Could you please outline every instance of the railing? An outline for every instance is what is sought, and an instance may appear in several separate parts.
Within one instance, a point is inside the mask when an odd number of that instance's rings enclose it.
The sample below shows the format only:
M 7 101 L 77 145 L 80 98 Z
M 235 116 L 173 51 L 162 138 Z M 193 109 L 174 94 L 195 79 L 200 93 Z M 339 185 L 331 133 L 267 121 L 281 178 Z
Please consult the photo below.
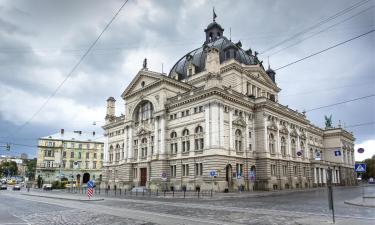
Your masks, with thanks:
M 134 191 L 125 189 L 111 189 L 96 187 L 94 190 L 94 195 L 110 197 L 126 198 L 135 197 L 163 198 L 183 198 L 181 199 L 190 198 L 198 198 L 196 199 L 205 198 L 212 198 L 216 191 L 210 190 L 202 191 L 198 190 L 194 191 L 180 190 L 177 191 L 173 190 L 158 190 L 160 189 L 153 190 L 149 189 L 137 190 Z M 81 194 L 86 195 L 87 191 L 87 187 L 69 187 L 65 189 L 65 192 L 73 194 Z

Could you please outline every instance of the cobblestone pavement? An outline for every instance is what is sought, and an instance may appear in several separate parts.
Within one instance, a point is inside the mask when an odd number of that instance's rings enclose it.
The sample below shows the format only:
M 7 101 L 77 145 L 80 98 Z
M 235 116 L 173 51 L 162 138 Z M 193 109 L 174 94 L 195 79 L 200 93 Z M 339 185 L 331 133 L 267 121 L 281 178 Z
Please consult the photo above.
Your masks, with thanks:
M 105 201 L 83 202 L 67 201 L 26 196 L 9 192 L 0 196 L 0 205 L 11 201 L 10 208 L 14 209 L 15 215 L 31 224 L 134 224 L 329 224 L 331 220 L 331 214 L 328 209 L 327 194 L 326 189 L 317 189 L 310 191 L 284 194 L 276 196 L 256 197 L 243 194 L 234 198 L 226 198 L 213 200 L 181 199 L 159 199 L 143 197 L 133 198 L 110 198 L 104 197 Z M 334 193 L 335 207 L 337 218 L 337 224 L 370 224 L 375 222 L 375 208 L 358 207 L 344 204 L 345 200 L 361 196 L 362 189 L 357 187 L 349 188 L 335 188 Z M 79 195 L 56 192 L 46 194 L 77 198 Z M 366 188 L 366 193 L 375 194 L 375 186 Z M 43 202 L 36 202 L 39 198 Z M 36 194 L 41 192 L 30 192 Z

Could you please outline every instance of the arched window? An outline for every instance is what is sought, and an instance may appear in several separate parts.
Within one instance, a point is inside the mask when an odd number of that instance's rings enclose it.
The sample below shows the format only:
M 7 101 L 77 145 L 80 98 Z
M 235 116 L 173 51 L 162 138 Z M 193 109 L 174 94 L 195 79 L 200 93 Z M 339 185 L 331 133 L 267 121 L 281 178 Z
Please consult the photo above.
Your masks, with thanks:
M 135 120 L 138 122 L 150 119 L 153 117 L 153 106 L 150 101 L 145 101 L 138 105 L 135 111 L 136 113 Z
M 314 159 L 313 149 L 311 147 L 310 150 L 310 159 Z
M 203 129 L 201 126 L 197 126 L 195 129 L 195 149 L 196 151 L 203 150 L 204 146 Z
M 282 156 L 284 156 L 285 158 L 286 154 L 286 142 L 285 137 L 281 137 L 281 152 Z
M 146 158 L 147 156 L 147 149 L 148 151 L 147 146 L 148 141 L 147 138 L 143 138 L 141 141 L 141 158 Z
M 113 160 L 113 149 L 114 149 L 112 145 L 111 145 L 109 149 L 109 161 L 112 162 Z
M 269 138 L 269 149 L 270 153 L 274 154 L 275 152 L 275 145 L 274 147 L 275 143 L 274 136 L 272 133 L 270 133 Z
M 177 134 L 174 130 L 172 133 L 171 131 L 170 138 L 171 138 L 170 145 L 170 150 L 171 154 L 176 154 L 178 150 L 177 135 Z
M 182 145 L 182 152 L 189 152 L 190 150 L 190 144 L 189 135 L 189 131 L 188 129 L 184 129 L 182 133 L 183 138 Z
M 235 133 L 235 150 L 238 151 L 242 151 L 242 134 L 240 130 L 238 128 Z
M 291 153 L 293 158 L 297 157 L 296 156 L 296 143 L 294 139 L 292 139 L 291 142 Z
M 304 158 L 305 154 L 305 146 L 303 141 L 301 141 L 300 144 L 300 148 L 301 154 L 302 152 L 301 158 Z
M 120 150 L 121 148 L 119 144 L 116 145 L 115 154 L 115 161 L 118 161 L 120 158 Z

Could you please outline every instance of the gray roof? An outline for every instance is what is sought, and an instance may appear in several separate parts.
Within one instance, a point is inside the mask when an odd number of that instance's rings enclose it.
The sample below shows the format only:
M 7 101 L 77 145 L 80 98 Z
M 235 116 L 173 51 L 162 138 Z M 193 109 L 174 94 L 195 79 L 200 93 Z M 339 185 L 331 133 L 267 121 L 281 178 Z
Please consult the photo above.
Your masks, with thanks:
M 99 134 L 92 135 L 94 134 L 91 132 L 87 133 L 83 133 L 83 131 L 80 135 L 78 132 L 64 132 L 62 135 L 60 132 L 48 136 L 42 137 L 39 139 L 44 139 L 59 140 L 68 141 L 87 142 L 98 142 L 102 143 L 104 142 L 104 138 L 103 135 Z
M 207 53 L 203 50 L 206 46 L 210 47 L 214 47 L 219 50 L 220 64 L 227 60 L 231 59 L 235 59 L 237 61 L 246 65 L 255 65 L 259 63 L 259 60 L 253 55 L 248 53 L 240 47 L 229 40 L 225 36 L 221 36 L 221 37 L 209 43 L 204 44 L 203 46 L 192 51 L 183 56 L 178 62 L 174 65 L 169 74 L 170 78 L 174 72 L 178 74 L 179 80 L 186 79 L 188 72 L 188 67 L 189 63 L 188 59 L 190 56 L 192 64 L 195 66 L 195 73 L 201 72 L 205 70 L 205 64 Z M 230 49 L 234 49 L 229 52 L 229 57 L 227 57 L 226 52 Z

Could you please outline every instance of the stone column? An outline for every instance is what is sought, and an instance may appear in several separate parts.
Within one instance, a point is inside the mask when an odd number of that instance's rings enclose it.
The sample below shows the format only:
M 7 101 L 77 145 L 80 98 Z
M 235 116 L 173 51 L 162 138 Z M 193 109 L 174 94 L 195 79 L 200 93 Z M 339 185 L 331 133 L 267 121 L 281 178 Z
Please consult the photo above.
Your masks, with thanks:
M 220 135 L 219 122 L 220 116 L 219 111 L 219 107 L 220 107 L 218 102 L 212 102 L 214 103 L 210 103 L 210 113 L 211 121 L 210 119 L 211 135 L 211 147 L 218 147 L 220 142 Z
M 224 107 L 225 106 L 221 105 L 219 107 L 219 129 L 220 137 L 219 135 L 220 141 L 220 147 L 222 147 L 223 149 L 224 145 L 225 132 L 224 127 Z
M 276 153 L 280 155 L 281 155 L 281 142 L 280 135 L 279 124 L 278 122 L 276 126 L 277 126 L 276 140 L 276 144 L 275 149 L 276 147 Z
M 339 185 L 340 182 L 340 177 L 339 170 L 336 170 L 336 180 Z
M 327 183 L 326 170 L 324 167 L 322 171 L 323 173 L 323 183 L 326 184 Z
M 204 142 L 205 148 L 209 148 L 211 143 L 210 142 L 210 135 L 211 131 L 210 126 L 210 103 L 207 103 L 205 106 L 205 113 L 204 111 L 205 115 L 205 139 L 204 137 L 205 143 Z
M 128 161 L 131 161 L 133 158 L 133 129 L 130 125 L 128 128 L 128 147 L 129 145 L 128 154 Z
M 160 118 L 160 131 L 161 129 L 160 138 L 161 142 L 160 146 L 160 150 L 159 151 L 162 158 L 165 159 L 166 157 L 165 140 L 165 117 L 163 114 Z
M 159 118 L 157 117 L 155 117 L 154 122 L 154 155 L 158 155 L 159 153 L 159 143 L 158 145 L 159 141 L 158 142 L 159 135 L 159 126 L 158 128 L 159 123 L 158 123 Z
M 244 116 L 245 117 L 245 121 L 246 125 L 245 130 L 245 141 L 242 143 L 245 143 L 245 151 L 248 151 L 249 145 L 249 127 L 248 116 L 246 112 Z
M 336 183 L 336 174 L 335 169 L 332 169 L 332 183 Z
M 269 138 L 267 132 L 267 117 L 264 113 L 263 119 L 264 127 L 264 140 L 265 152 L 270 153 L 269 144 L 268 145 L 269 141 Z
M 230 150 L 234 149 L 233 142 L 234 142 L 233 139 L 233 133 L 232 129 L 233 130 L 232 126 L 233 118 L 233 111 L 231 108 L 229 111 L 229 150 Z
M 318 183 L 317 174 L 316 168 L 314 168 L 314 183 L 318 184 L 316 183 Z
M 124 130 L 124 145 L 123 149 L 124 153 L 124 157 L 123 160 L 126 161 L 128 157 L 128 133 L 127 127 L 125 127 Z

